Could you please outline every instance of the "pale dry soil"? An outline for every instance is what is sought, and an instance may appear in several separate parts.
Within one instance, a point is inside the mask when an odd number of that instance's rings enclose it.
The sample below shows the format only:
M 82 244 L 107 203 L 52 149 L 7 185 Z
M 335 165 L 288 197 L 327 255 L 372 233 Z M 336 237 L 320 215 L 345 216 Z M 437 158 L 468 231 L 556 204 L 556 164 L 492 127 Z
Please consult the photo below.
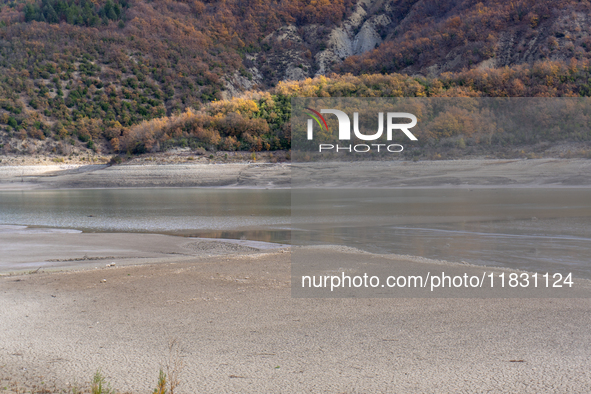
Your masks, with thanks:
M 98 367 L 119 392 L 148 393 L 155 387 L 159 368 L 167 363 L 169 340 L 176 339 L 179 344 L 178 358 L 183 362 L 178 393 L 394 393 L 460 392 L 580 393 L 591 392 L 591 302 L 589 298 L 573 299 L 303 299 L 290 297 L 290 249 L 260 250 L 249 248 L 233 250 L 196 244 L 192 256 L 169 256 L 159 264 L 105 266 L 105 260 L 95 269 L 2 276 L 0 280 L 0 389 L 7 393 L 25 389 L 58 393 L 76 384 L 85 387 Z M 64 239 L 80 234 L 65 234 Z
M 39 166 L 0 166 L 0 190 L 57 189 L 90 188 L 177 187 L 219 187 L 223 186 L 264 188 L 273 187 L 289 187 L 291 174 L 289 164 L 279 163 L 230 163 L 140 164 L 127 164 L 111 166 L 105 165 L 61 165 Z
M 0 165 L 0 190 L 95 188 L 178 187 L 237 187 L 260 188 L 313 187 L 480 187 L 591 187 L 591 159 L 517 159 L 511 160 L 489 159 L 445 160 L 435 161 L 374 161 L 341 163 L 337 162 L 318 162 L 298 164 L 283 163 L 243 162 L 220 163 L 212 162 L 155 162 L 135 159 L 128 163 L 112 166 L 104 164 L 82 165 L 78 164 L 28 165 Z

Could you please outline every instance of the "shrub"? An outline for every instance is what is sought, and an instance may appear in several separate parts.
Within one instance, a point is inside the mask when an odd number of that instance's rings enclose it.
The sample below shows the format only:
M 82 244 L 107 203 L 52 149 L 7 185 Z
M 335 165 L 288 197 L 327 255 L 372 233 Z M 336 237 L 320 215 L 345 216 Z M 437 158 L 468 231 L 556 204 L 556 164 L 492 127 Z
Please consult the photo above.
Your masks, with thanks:
M 122 163 L 123 159 L 119 156 L 115 155 L 116 156 L 112 156 L 109 161 L 109 165 L 117 165 Z
M 91 386 L 91 394 L 115 394 L 115 390 L 111 389 L 110 383 L 107 382 L 104 376 L 102 376 L 100 369 L 95 372 Z
M 15 118 L 11 116 L 8 119 L 7 124 L 13 128 L 15 128 L 19 125 L 18 124 Z
M 166 394 L 167 392 L 166 386 L 167 384 L 167 379 L 166 375 L 162 369 L 160 369 L 159 374 L 158 382 L 156 387 L 153 392 L 155 394 Z

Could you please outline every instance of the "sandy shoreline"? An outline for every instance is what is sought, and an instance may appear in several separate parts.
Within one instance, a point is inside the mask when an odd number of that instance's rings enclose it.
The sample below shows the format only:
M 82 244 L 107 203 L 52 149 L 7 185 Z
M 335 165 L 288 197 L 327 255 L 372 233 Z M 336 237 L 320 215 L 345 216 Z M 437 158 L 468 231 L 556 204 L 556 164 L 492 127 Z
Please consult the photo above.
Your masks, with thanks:
M 292 166 L 288 163 L 272 163 L 172 164 L 76 165 L 20 166 L 0 166 L 0 190 L 96 188 L 177 187 L 238 187 L 261 188 L 283 188 L 292 186 L 292 174 L 296 184 L 314 187 L 335 186 L 361 187 L 378 184 L 383 187 L 406 187 L 410 188 L 437 187 L 591 187 L 591 159 L 564 159 L 502 160 L 470 159 L 466 160 L 369 162 L 360 162 L 344 167 L 337 163 L 325 163 Z
M 0 190 L 61 189 L 96 188 L 174 187 L 225 187 L 223 186 L 262 188 L 289 187 L 290 183 L 290 166 L 286 164 L 264 164 L 232 163 L 230 164 L 173 164 L 121 165 L 114 166 L 100 165 L 34 166 L 0 166 Z
M 23 226 L 0 226 L 0 248 L 2 255 L 0 262 L 0 276 L 10 274 L 22 274 L 37 270 L 49 272 L 65 270 L 74 270 L 102 268 L 111 263 L 118 266 L 175 262 L 218 255 L 241 254 L 263 251 L 281 250 L 290 247 L 286 245 L 244 240 L 219 240 L 145 233 L 84 233 L 74 230 L 39 228 L 34 228 Z
M 119 392 L 144 393 L 154 389 L 159 369 L 166 362 L 168 339 L 177 339 L 183 367 L 179 392 L 279 392 L 351 393 L 356 392 L 588 392 L 591 388 L 591 359 L 587 350 L 591 337 L 591 299 L 295 299 L 290 296 L 290 252 L 283 251 L 250 251 L 214 256 L 181 257 L 156 264 L 0 277 L 0 332 L 0 369 L 1 385 L 13 391 L 27 387 L 59 392 L 76 384 L 84 387 L 98 367 Z
M 0 385 L 12 392 L 26 388 L 58 393 L 75 385 L 85 386 L 98 367 L 119 392 L 144 393 L 154 389 L 158 371 L 168 358 L 168 340 L 177 339 L 183 364 L 179 393 L 214 392 L 342 393 L 365 392 L 587 392 L 591 390 L 591 358 L 587 349 L 591 339 L 591 299 L 300 299 L 291 297 L 290 248 L 261 249 L 248 245 L 147 234 L 29 234 L 25 232 L 2 235 L 3 251 L 8 244 L 16 245 L 10 258 L 23 262 L 52 258 L 63 272 L 51 272 L 51 266 L 29 274 L 0 276 Z M 396 265 L 417 267 L 417 260 L 398 258 Z M 47 242 L 53 247 L 22 247 L 28 238 L 37 246 Z M 105 267 L 115 260 L 115 267 Z
M 71 392 L 72 386 L 85 387 L 98 367 L 119 392 L 144 393 L 155 389 L 159 368 L 167 363 L 169 339 L 177 339 L 183 367 L 178 393 L 215 392 L 284 393 L 427 392 L 591 392 L 591 356 L 587 348 L 591 340 L 591 290 L 585 287 L 572 299 L 435 298 L 310 299 L 292 298 L 290 264 L 293 251 L 281 245 L 276 250 L 238 241 L 232 243 L 152 234 L 114 234 L 62 232 L 14 227 L 0 234 L 0 317 L 0 386 L 6 392 Z M 193 164 L 45 167 L 0 166 L 0 190 L 136 187 L 290 187 L 292 168 L 289 164 Z M 387 187 L 591 187 L 591 159 L 479 160 L 383 163 L 374 175 L 389 174 Z M 309 185 L 323 187 L 328 176 L 340 170 L 330 165 L 309 175 Z M 365 180 L 362 172 L 341 175 L 353 186 L 363 187 Z M 416 259 L 399 257 L 396 264 L 408 270 L 418 264 Z

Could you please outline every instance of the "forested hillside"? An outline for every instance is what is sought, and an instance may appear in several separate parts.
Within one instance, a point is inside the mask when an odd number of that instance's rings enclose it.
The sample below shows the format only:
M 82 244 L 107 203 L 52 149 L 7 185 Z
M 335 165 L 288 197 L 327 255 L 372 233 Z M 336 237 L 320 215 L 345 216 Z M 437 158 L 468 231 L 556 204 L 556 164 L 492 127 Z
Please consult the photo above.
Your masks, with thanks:
M 0 13 L 0 148 L 3 154 L 45 154 L 68 155 L 75 149 L 105 154 L 158 152 L 177 146 L 215 150 L 264 150 L 289 149 L 291 134 L 289 127 L 290 98 L 298 96 L 591 96 L 591 71 L 588 61 L 591 51 L 590 3 L 586 1 L 561 1 L 377 0 L 231 0 L 209 1 L 187 0 L 17 0 L 2 2 Z M 518 138 L 510 143 L 529 143 Z M 448 137 L 433 135 L 432 140 Z

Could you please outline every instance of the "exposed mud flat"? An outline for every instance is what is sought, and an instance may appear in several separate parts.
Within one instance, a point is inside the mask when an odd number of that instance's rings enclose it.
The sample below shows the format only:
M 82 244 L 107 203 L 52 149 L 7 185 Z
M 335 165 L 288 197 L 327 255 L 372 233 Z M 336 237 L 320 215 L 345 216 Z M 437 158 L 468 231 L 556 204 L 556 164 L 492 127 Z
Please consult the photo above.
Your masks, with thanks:
M 0 190 L 91 188 L 161 187 L 237 187 L 274 188 L 290 187 L 293 179 L 297 186 L 324 187 L 361 187 L 368 186 L 391 187 L 584 187 L 591 186 L 591 159 L 524 159 L 506 160 L 470 159 L 468 160 L 362 162 L 344 163 L 328 162 L 291 165 L 287 163 L 236 163 L 214 164 L 129 164 L 113 166 L 102 165 L 38 166 L 0 166 Z
M 103 165 L 92 165 L 82 166 L 78 165 L 62 166 L 25 166 L 21 167 L 9 166 L 0 167 L 0 190 L 38 189 L 105 188 L 154 187 L 219 187 L 223 186 L 244 187 L 289 187 L 291 175 L 289 164 L 225 163 L 227 164 L 129 164 L 113 166 Z
M 575 186 L 586 187 L 591 186 L 591 160 L 583 159 L 550 159 L 490 160 L 483 159 L 479 160 L 451 160 L 411 162 L 403 161 L 379 162 L 381 161 L 340 163 L 328 162 L 299 164 L 292 167 L 292 185 L 297 186 L 328 187 L 506 187 L 552 187 Z
M 98 368 L 119 392 L 139 393 L 154 390 L 160 367 L 166 368 L 169 340 L 176 340 L 179 345 L 173 356 L 182 360 L 178 392 L 385 392 L 501 392 L 590 392 L 591 384 L 588 344 L 591 340 L 591 301 L 587 299 L 308 299 L 290 298 L 290 252 L 286 249 L 263 252 L 230 248 L 231 254 L 198 254 L 213 251 L 204 245 L 176 245 L 171 236 L 167 247 L 162 241 L 126 239 L 130 249 L 143 243 L 164 252 L 198 253 L 193 256 L 172 255 L 158 264 L 101 266 L 97 269 L 0 277 L 0 349 L 0 380 L 9 392 L 39 391 L 58 392 L 76 387 L 89 387 L 89 380 Z M 395 263 L 402 265 L 430 264 L 402 256 Z

